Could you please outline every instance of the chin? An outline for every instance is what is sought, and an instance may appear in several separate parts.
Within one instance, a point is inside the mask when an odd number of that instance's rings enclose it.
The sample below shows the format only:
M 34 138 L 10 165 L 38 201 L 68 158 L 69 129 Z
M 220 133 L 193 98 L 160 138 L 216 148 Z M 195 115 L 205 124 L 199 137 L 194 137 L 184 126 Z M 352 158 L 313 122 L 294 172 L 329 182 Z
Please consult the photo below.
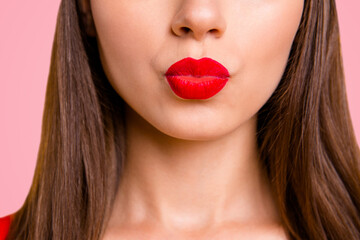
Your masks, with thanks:
M 206 132 L 196 132 L 196 133 L 189 131 L 173 131 L 171 132 L 162 132 L 165 134 L 169 136 L 180 140 L 195 141 L 207 141 L 214 140 L 221 136 L 221 134 L 212 133 Z
M 157 130 L 168 136 L 178 139 L 192 141 L 208 141 L 217 139 L 227 134 L 235 129 L 237 127 L 232 127 L 228 125 L 224 126 L 223 122 L 217 124 L 212 118 L 213 122 L 206 122 L 206 124 L 202 121 L 187 121 L 185 125 L 184 122 L 176 120 L 170 123 L 168 121 L 165 126 L 165 124 L 160 124 L 159 126 L 153 125 Z

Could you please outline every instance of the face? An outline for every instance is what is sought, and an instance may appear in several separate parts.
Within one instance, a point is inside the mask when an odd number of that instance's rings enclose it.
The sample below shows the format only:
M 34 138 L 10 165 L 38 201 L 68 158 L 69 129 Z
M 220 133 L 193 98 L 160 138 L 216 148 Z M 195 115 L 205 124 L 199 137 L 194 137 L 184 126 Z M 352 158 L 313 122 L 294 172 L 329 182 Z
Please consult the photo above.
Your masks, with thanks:
M 292 43 L 300 23 L 304 0 L 146 0 L 90 0 L 102 65 L 111 84 L 116 91 L 135 112 L 158 130 L 170 136 L 182 139 L 195 140 L 213 139 L 231 132 L 237 129 L 248 121 L 255 118 L 258 111 L 266 102 L 276 88 L 285 69 Z M 172 64 L 186 57 L 197 59 L 207 57 L 217 61 L 227 68 L 230 76 L 226 85 L 220 92 L 208 99 L 183 99 L 174 93 L 166 80 L 165 73 Z

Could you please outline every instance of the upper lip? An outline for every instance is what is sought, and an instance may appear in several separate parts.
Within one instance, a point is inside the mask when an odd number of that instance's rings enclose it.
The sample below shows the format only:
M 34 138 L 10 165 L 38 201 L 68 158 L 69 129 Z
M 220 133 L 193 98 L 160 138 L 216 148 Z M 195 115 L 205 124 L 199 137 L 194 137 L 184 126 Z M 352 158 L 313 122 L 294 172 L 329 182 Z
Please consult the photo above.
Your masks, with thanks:
M 227 78 L 230 76 L 228 71 L 223 65 L 216 61 L 212 59 L 207 57 L 197 60 L 190 57 L 187 57 L 171 65 L 165 74 L 167 76 L 187 76 L 200 77 L 198 78 L 204 77 L 208 77 Z

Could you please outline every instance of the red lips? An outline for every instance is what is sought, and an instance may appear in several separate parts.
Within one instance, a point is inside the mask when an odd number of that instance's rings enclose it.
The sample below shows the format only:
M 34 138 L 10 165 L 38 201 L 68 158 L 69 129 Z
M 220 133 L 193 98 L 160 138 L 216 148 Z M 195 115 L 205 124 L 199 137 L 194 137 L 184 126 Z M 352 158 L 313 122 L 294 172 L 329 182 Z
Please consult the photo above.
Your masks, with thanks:
M 222 65 L 216 61 L 209 58 L 203 58 L 198 60 L 188 57 L 177 62 L 170 66 L 165 75 L 170 86 L 174 93 L 178 96 L 185 99 L 207 99 L 213 96 L 223 89 L 227 82 L 229 77 L 229 73 L 227 69 Z

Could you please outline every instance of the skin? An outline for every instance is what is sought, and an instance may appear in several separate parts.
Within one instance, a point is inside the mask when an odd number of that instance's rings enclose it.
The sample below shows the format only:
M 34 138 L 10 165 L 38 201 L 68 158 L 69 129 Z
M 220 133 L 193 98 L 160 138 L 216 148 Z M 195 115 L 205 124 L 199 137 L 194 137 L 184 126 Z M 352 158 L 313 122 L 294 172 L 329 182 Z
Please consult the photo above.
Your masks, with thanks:
M 87 33 L 97 38 L 102 64 L 111 84 L 128 105 L 126 109 L 127 154 L 126 163 L 110 220 L 102 239 L 287 239 L 267 177 L 260 163 L 256 140 L 256 128 L 257 112 L 267 101 L 277 86 L 284 71 L 294 37 L 299 26 L 303 9 L 303 0 L 154 0 L 116 0 L 82 0 L 81 8 L 93 16 L 87 20 Z M 184 100 L 174 94 L 163 75 L 173 63 L 186 57 L 200 58 L 209 57 L 221 63 L 229 70 L 230 78 L 226 86 L 215 96 L 206 100 Z

